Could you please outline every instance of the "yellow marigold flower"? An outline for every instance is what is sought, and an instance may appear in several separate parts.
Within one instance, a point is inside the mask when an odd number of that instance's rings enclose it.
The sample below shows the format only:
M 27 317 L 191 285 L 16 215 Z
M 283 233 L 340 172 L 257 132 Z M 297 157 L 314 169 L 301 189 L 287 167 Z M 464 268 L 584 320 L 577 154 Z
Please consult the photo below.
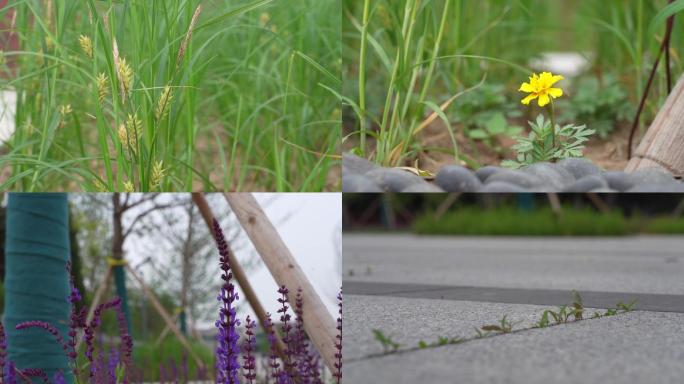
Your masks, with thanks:
M 555 98 L 561 97 L 563 93 L 562 89 L 551 87 L 557 82 L 564 79 L 562 75 L 554 75 L 549 72 L 542 72 L 540 75 L 534 74 L 529 78 L 529 83 L 523 83 L 518 91 L 529 93 L 531 93 L 521 101 L 523 105 L 528 105 L 534 99 L 538 98 L 538 105 L 541 107 L 548 105 L 551 101 L 550 97 Z
M 109 91 L 108 82 L 108 77 L 104 74 L 106 73 L 100 73 L 97 78 L 98 97 L 101 104 L 103 103 Z
M 89 37 L 84 35 L 80 35 L 79 39 L 79 43 L 82 49 L 86 56 L 92 59 L 93 57 L 93 46 L 92 41 Z

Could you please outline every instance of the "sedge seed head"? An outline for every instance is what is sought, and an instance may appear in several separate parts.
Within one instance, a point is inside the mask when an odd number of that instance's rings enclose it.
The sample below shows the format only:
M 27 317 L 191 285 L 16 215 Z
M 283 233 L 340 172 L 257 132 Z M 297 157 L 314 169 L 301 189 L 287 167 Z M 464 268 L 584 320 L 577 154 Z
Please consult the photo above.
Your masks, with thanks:
M 109 91 L 108 81 L 108 77 L 104 73 L 100 73 L 97 78 L 98 97 L 99 99 L 100 104 L 103 104 L 106 97 Z
M 117 133 L 120 141 L 122 145 L 127 146 L 128 144 L 128 133 L 124 124 L 121 124 L 118 128 Z
M 135 136 L 138 136 L 142 134 L 142 123 L 139 119 L 137 113 L 135 114 L 128 114 L 128 117 L 126 123 L 126 127 L 129 132 L 130 133 Z
M 94 186 L 96 191 L 99 192 L 108 192 L 108 190 L 106 186 L 102 180 L 96 179 L 94 182 Z
M 165 86 L 159 98 L 157 107 L 155 111 L 155 116 L 158 121 L 160 121 L 165 118 L 168 113 L 169 109 L 173 96 L 170 86 Z
M 132 86 L 134 73 L 130 66 L 127 62 L 125 58 L 120 58 L 119 63 L 118 74 L 121 80 L 124 89 L 123 90 L 126 94 L 129 92 Z
M 124 192 L 129 193 L 135 192 L 135 188 L 133 183 L 130 181 L 125 181 L 124 184 Z
M 80 35 L 79 39 L 79 43 L 81 47 L 81 48 L 86 56 L 91 59 L 93 58 L 93 44 L 91 38 L 85 35 Z
M 159 187 L 162 181 L 166 174 L 166 171 L 163 166 L 163 162 L 159 161 L 154 163 L 152 171 L 152 175 L 151 179 L 152 187 L 155 188 Z
M 263 28 L 264 27 L 270 22 L 271 18 L 270 14 L 267 12 L 265 12 L 260 15 L 260 24 Z
M 61 105 L 59 108 L 59 112 L 62 117 L 63 118 L 64 118 L 68 115 L 73 112 L 72 108 L 70 104 L 65 104 L 67 105 Z

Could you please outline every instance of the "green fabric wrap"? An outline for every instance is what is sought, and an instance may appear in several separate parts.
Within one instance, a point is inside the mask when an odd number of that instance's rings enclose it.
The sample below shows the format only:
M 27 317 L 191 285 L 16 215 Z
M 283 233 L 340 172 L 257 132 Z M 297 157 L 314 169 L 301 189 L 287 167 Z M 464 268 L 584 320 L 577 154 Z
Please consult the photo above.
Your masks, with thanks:
M 69 383 L 73 381 L 66 356 L 62 348 L 49 333 L 41 329 L 15 330 L 16 325 L 22 322 L 36 320 L 48 322 L 58 329 L 66 342 L 68 335 L 68 327 L 70 315 L 70 305 L 67 298 L 69 294 L 69 279 L 66 267 L 70 254 L 67 194 L 10 193 L 8 201 L 6 223 L 6 232 L 5 321 L 8 345 L 8 359 L 14 362 L 19 369 L 36 368 L 44 370 L 52 380 L 56 371 L 61 370 Z
M 113 266 L 113 275 L 115 283 L 115 287 L 117 296 L 121 299 L 121 305 L 124 315 L 128 330 L 132 329 L 131 325 L 129 309 L 127 297 L 126 285 L 125 272 L 123 266 Z

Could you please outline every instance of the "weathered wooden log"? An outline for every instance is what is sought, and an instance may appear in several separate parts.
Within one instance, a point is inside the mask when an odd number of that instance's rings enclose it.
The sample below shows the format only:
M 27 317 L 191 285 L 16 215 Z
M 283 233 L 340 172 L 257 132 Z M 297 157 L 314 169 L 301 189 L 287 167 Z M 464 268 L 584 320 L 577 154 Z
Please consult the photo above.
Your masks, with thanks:
M 640 143 L 625 169 L 628 173 L 641 169 L 655 167 L 664 169 L 679 177 L 684 176 L 684 75 L 682 75 Z

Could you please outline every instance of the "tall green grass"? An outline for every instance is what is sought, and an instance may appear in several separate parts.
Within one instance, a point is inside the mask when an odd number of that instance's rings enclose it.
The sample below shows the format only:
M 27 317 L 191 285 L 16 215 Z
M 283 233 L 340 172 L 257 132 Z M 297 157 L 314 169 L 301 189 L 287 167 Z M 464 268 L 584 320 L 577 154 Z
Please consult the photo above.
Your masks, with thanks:
M 482 82 L 505 85 L 507 99 L 519 104 L 518 86 L 529 74 L 530 61 L 546 51 L 573 51 L 588 55 L 593 65 L 590 72 L 599 78 L 607 74 L 615 75 L 631 90 L 630 99 L 635 103 L 640 96 L 664 31 L 664 24 L 649 34 L 649 26 L 657 12 L 667 4 L 667 0 L 642 1 L 540 0 L 467 1 L 463 0 L 384 0 L 370 1 L 344 0 L 343 42 L 344 82 L 343 101 L 351 112 L 346 116 L 345 149 L 354 151 L 385 165 L 399 165 L 413 162 L 422 151 L 433 150 L 451 153 L 456 158 L 462 157 L 462 151 L 458 146 L 457 120 L 453 112 L 459 108 L 458 95 L 465 91 L 478 92 L 477 85 Z M 441 119 L 451 143 L 447 148 L 426 148 L 417 137 L 427 124 Z M 672 36 L 673 73 L 680 74 L 684 69 L 680 57 L 684 40 L 684 24 L 678 23 Z M 652 117 L 663 100 L 664 70 L 662 65 L 647 119 Z
M 127 0 L 87 0 L 81 1 L 13 0 L 8 8 L 16 11 L 16 27 L 10 31 L 20 38 L 21 51 L 3 53 L 9 59 L 16 59 L 18 71 L 0 82 L 0 88 L 15 88 L 20 96 L 16 121 L 18 130 L 8 145 L 8 154 L 0 158 L 0 169 L 11 170 L 10 176 L 0 181 L 2 189 L 25 190 L 145 191 L 164 190 L 319 190 L 335 188 L 334 170 L 339 139 L 339 104 L 331 90 L 339 89 L 339 22 L 335 16 L 336 0 L 311 1 L 242 0 L 233 2 L 192 0 L 139 1 Z
M 506 206 L 491 209 L 481 209 L 469 207 L 457 208 L 439 217 L 429 212 L 415 219 L 412 228 L 415 233 L 428 235 L 515 236 L 619 236 L 639 233 L 684 235 L 684 218 L 661 216 L 650 218 L 635 216 L 628 217 L 616 210 L 605 213 L 599 213 L 592 209 L 567 206 L 563 208 L 561 214 L 557 216 L 549 207 L 528 211 Z
M 590 209 L 565 209 L 560 216 L 556 216 L 550 208 L 545 208 L 532 211 L 524 211 L 506 206 L 491 210 L 464 208 L 450 212 L 439 218 L 429 215 L 425 215 L 415 220 L 413 230 L 418 233 L 425 234 L 494 235 L 549 236 L 553 235 L 570 236 L 607 236 L 624 235 L 630 233 L 630 226 L 619 211 L 606 214 L 598 214 Z

